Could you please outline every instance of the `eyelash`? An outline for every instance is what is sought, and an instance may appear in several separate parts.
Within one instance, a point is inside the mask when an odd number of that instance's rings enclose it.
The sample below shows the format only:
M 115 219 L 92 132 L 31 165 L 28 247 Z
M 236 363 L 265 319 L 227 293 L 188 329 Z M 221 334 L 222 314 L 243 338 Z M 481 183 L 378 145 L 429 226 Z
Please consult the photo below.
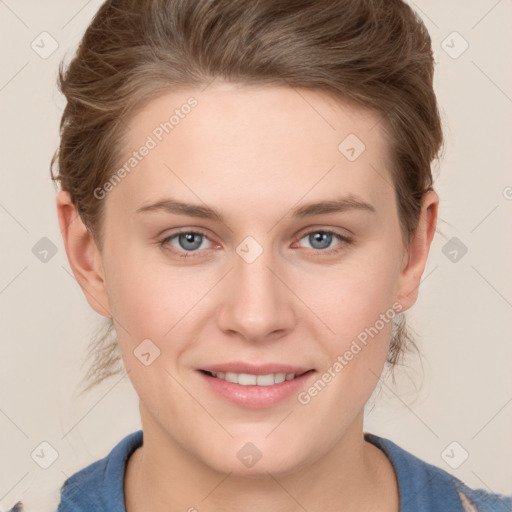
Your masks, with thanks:
M 190 251 L 171 249 L 165 247 L 170 241 L 181 234 L 193 234 L 200 235 L 208 239 L 208 235 L 204 232 L 200 230 L 182 230 L 168 236 L 158 243 L 161 247 L 174 253 L 180 258 L 186 259 L 195 257 L 195 254 L 201 252 L 200 250 Z M 323 233 L 332 235 L 337 238 L 343 243 L 339 245 L 343 246 L 344 244 L 348 245 L 353 243 L 353 239 L 332 230 L 326 230 L 316 229 L 302 234 L 298 240 L 301 240 L 308 235 L 316 233 Z M 338 248 L 322 249 L 312 249 L 315 256 L 332 255 L 339 252 L 344 249 L 339 247 Z

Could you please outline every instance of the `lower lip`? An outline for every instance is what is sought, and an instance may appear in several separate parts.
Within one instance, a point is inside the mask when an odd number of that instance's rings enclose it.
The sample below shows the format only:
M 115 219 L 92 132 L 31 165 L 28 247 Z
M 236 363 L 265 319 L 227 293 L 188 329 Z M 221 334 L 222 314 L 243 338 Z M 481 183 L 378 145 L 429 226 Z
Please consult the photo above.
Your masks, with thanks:
M 209 387 L 224 398 L 237 405 L 248 408 L 260 409 L 273 406 L 295 394 L 296 395 L 316 372 L 310 371 L 300 376 L 288 381 L 268 386 L 246 385 L 242 385 L 213 377 L 201 371 L 197 371 Z

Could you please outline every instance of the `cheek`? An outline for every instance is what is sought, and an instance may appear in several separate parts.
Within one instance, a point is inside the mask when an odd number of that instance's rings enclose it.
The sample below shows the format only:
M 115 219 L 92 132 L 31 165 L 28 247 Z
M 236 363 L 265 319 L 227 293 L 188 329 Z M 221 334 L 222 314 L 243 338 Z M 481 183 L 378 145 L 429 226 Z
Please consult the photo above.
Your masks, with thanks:
M 347 425 L 362 409 L 374 390 L 386 361 L 395 313 L 393 307 L 397 274 L 381 262 L 375 265 L 355 265 L 345 268 L 329 280 L 325 279 L 324 293 L 317 297 L 315 311 L 329 328 L 325 335 L 319 336 L 324 354 L 322 366 L 319 370 L 317 381 L 299 395 L 299 403 L 331 412 L 332 425 Z
M 188 315 L 193 315 L 202 298 L 213 285 L 212 276 L 207 273 L 174 266 L 166 265 L 163 258 L 156 259 L 147 257 L 148 249 L 145 255 L 143 251 L 122 251 L 118 254 L 113 253 L 110 259 L 116 265 L 110 265 L 107 272 L 108 280 L 108 292 L 112 313 L 126 328 L 131 333 L 150 338 L 161 339 L 179 322 L 185 321 Z
M 322 391 L 317 404 L 323 403 L 326 408 L 336 411 L 337 420 L 342 421 L 342 411 L 359 408 L 366 402 L 373 391 L 384 366 L 392 333 L 393 319 L 396 313 L 393 309 L 399 275 L 399 265 L 401 256 L 396 248 L 381 241 L 368 246 L 365 251 L 361 251 L 353 258 L 347 258 L 344 264 L 306 280 L 302 279 L 301 293 L 308 294 L 314 302 L 312 309 L 329 329 L 320 337 L 325 356 L 319 377 L 328 381 L 326 392 Z M 304 398 L 304 403 L 320 392 L 316 389 L 311 389 L 311 395 L 307 389 Z M 321 382 L 316 388 L 323 390 Z M 317 290 L 314 295 L 310 290 Z
M 112 304 L 112 312 L 116 320 L 116 329 L 123 361 L 132 383 L 140 398 L 150 406 L 155 416 L 164 418 L 170 411 L 178 415 L 178 410 L 173 408 L 180 400 L 187 405 L 190 401 L 172 376 L 178 377 L 177 369 L 182 355 L 190 346 L 197 328 L 197 316 L 203 314 L 203 306 L 208 302 L 201 300 L 215 283 L 214 277 L 206 273 L 187 271 L 168 265 L 160 258 L 158 263 L 139 252 L 119 251 L 118 255 L 112 252 L 110 261 L 116 262 L 116 266 L 110 265 L 107 272 L 109 296 Z M 181 398 L 169 402 L 169 396 Z M 194 409 L 195 415 L 200 413 Z
M 389 257 L 377 257 L 378 251 L 369 251 L 365 254 L 360 254 L 340 265 L 329 270 L 325 269 L 307 278 L 297 279 L 297 283 L 301 283 L 300 292 L 312 304 L 312 308 L 330 329 L 333 338 L 342 344 L 355 336 L 364 329 L 373 325 L 379 319 L 381 314 L 393 314 L 390 310 L 395 300 L 399 274 L 399 257 L 388 252 Z

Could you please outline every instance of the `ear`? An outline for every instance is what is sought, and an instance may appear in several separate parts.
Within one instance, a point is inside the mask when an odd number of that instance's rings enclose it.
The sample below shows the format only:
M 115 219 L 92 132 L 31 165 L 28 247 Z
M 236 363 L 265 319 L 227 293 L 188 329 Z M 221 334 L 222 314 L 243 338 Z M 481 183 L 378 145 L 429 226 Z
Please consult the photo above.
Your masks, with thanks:
M 74 275 L 82 290 L 90 306 L 100 315 L 112 318 L 105 284 L 102 257 L 91 234 L 82 221 L 68 191 L 59 191 L 56 200 L 59 223 L 69 263 Z
M 397 300 L 402 306 L 401 312 L 407 310 L 416 302 L 421 278 L 425 268 L 432 240 L 436 229 L 439 200 L 438 194 L 434 191 L 428 191 L 424 196 L 417 228 L 411 235 L 408 246 L 405 253 L 404 262 L 398 283 Z

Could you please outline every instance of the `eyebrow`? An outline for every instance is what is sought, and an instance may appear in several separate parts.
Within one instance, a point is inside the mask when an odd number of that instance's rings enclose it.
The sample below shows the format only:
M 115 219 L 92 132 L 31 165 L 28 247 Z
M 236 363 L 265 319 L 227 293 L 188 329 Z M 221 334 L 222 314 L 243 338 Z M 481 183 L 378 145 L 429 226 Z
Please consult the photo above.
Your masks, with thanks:
M 349 196 L 336 199 L 305 204 L 292 210 L 292 216 L 301 218 L 323 214 L 338 213 L 353 210 L 361 210 L 376 213 L 375 209 L 371 204 L 351 195 Z M 135 213 L 156 212 L 164 212 L 178 214 L 224 222 L 223 216 L 217 211 L 210 207 L 187 203 L 171 199 L 164 199 L 154 203 L 138 208 Z

